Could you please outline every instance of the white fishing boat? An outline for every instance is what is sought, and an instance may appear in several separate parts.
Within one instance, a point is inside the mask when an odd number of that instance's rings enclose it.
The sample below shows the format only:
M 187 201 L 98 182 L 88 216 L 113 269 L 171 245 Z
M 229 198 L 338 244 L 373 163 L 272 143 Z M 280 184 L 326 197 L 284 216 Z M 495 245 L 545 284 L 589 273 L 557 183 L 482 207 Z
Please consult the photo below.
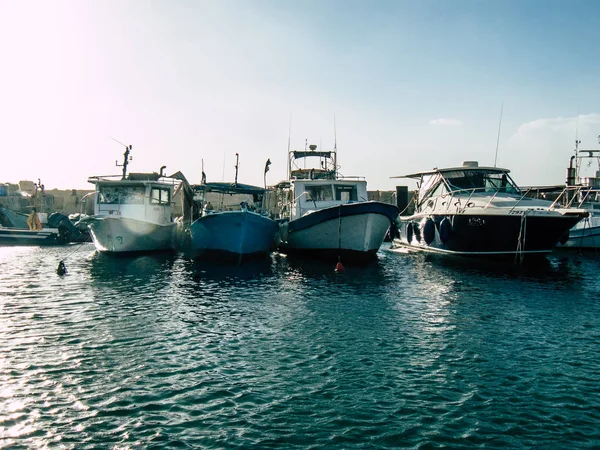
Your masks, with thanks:
M 395 205 L 368 200 L 367 183 L 363 177 L 343 177 L 338 173 L 336 149 L 327 151 L 317 150 L 317 145 L 310 145 L 306 150 L 288 152 L 288 179 L 275 186 L 280 222 L 280 239 L 278 247 L 281 252 L 329 259 L 356 260 L 365 260 L 372 259 L 381 246 L 387 231 L 399 212 Z M 307 169 L 305 164 L 300 165 L 300 160 L 318 161 L 317 167 Z
M 125 150 L 122 176 L 93 176 L 87 180 L 95 186 L 95 206 L 94 215 L 83 219 L 88 225 L 92 239 L 98 251 L 112 253 L 145 252 L 172 250 L 177 248 L 181 240 L 182 224 L 174 220 L 172 199 L 174 191 L 180 181 L 163 175 L 164 166 L 159 173 L 127 173 L 127 167 L 130 157 L 131 145 Z
M 567 172 L 566 188 L 556 202 L 571 207 L 584 209 L 590 214 L 571 228 L 568 239 L 558 247 L 600 250 L 600 149 L 591 149 L 583 150 L 578 148 L 581 141 L 576 140 L 574 154 L 570 159 L 570 163 Z M 584 175 L 584 169 L 594 167 L 593 176 Z
M 565 208 L 552 201 L 531 198 L 514 183 L 509 174 L 509 170 L 495 167 L 480 167 L 476 161 L 465 161 L 461 166 L 427 171 L 393 178 L 410 178 L 418 180 L 414 214 L 400 217 L 400 236 L 393 240 L 393 247 L 403 246 L 413 250 L 439 253 L 476 256 L 521 258 L 527 255 L 541 255 L 549 253 L 561 241 L 567 241 L 569 229 L 589 214 L 583 209 Z

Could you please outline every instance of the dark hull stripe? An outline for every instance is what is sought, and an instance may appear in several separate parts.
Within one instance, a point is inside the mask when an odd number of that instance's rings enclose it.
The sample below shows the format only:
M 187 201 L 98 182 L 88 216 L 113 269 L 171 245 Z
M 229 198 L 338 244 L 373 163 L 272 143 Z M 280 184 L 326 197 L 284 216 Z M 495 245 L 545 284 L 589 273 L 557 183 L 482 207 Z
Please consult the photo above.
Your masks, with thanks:
M 398 210 L 396 206 L 389 204 L 378 202 L 361 202 L 357 203 L 348 203 L 318 210 L 297 219 L 290 221 L 288 227 L 289 233 L 311 227 L 317 224 L 341 217 L 366 214 L 380 214 L 388 217 L 391 223 L 398 216 Z

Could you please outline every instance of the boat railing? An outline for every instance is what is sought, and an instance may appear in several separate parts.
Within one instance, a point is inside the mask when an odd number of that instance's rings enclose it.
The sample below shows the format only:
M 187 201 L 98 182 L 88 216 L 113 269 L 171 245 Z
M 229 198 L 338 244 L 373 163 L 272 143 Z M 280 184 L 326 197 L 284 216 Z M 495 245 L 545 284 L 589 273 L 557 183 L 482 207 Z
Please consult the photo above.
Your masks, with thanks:
M 359 176 L 351 175 L 346 176 L 339 174 L 338 175 L 337 180 L 341 180 L 360 181 L 365 181 L 367 177 L 363 176 Z
M 509 214 L 513 212 L 518 205 L 522 202 L 522 200 L 530 196 L 528 195 L 531 190 L 531 188 L 523 192 L 521 196 L 518 200 L 511 208 L 509 211 Z
M 554 201 L 550 207 L 552 210 L 558 207 L 565 208 L 572 208 L 574 203 L 580 208 L 588 201 L 588 198 L 593 191 L 598 191 L 589 186 L 566 186 Z
M 281 203 L 280 212 L 280 216 L 282 210 L 283 212 L 286 208 L 290 210 L 290 217 L 291 215 L 291 210 L 301 198 L 305 195 L 309 196 L 311 194 L 307 191 L 303 191 L 302 193 L 295 198 L 289 201 Z M 315 207 L 316 209 L 316 205 L 315 203 Z
M 444 198 L 449 195 L 450 199 L 445 207 L 447 212 L 452 204 L 457 208 L 457 213 L 463 213 L 469 205 L 471 200 L 473 196 L 476 192 L 484 192 L 489 188 L 481 187 L 476 188 L 462 189 L 454 189 L 447 194 L 440 197 Z M 463 207 L 462 202 L 461 195 L 469 195 Z M 495 191 L 494 196 L 498 194 L 498 190 Z M 456 196 L 457 200 L 453 201 Z M 486 203 L 485 209 L 488 205 Z
M 88 177 L 88 182 L 93 183 L 105 181 L 112 182 L 127 182 L 128 184 L 139 183 L 153 183 L 170 184 L 175 186 L 182 182 L 182 180 L 166 176 L 160 177 L 156 179 L 135 179 L 133 180 L 128 178 L 122 179 L 121 175 L 99 175 L 97 176 L 92 176 Z

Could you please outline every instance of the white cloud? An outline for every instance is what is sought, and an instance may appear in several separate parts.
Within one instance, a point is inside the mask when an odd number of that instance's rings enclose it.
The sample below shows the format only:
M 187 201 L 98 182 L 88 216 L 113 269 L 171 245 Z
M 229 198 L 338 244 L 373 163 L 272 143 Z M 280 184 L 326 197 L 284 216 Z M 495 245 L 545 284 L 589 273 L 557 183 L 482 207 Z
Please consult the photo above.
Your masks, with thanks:
M 576 134 L 581 143 L 579 149 L 599 148 L 597 136 L 600 132 L 600 114 L 593 113 L 570 117 L 548 118 L 538 119 L 521 124 L 513 135 L 509 138 L 506 146 L 501 146 L 499 153 L 499 166 L 510 167 L 517 176 L 518 181 L 525 185 L 543 185 L 564 183 L 565 172 L 573 152 Z M 592 172 L 599 169 L 595 166 L 583 168 Z
M 439 119 L 434 119 L 429 121 L 430 126 L 431 125 L 438 126 L 461 126 L 463 125 L 461 121 L 457 119 L 441 118 L 437 118 Z

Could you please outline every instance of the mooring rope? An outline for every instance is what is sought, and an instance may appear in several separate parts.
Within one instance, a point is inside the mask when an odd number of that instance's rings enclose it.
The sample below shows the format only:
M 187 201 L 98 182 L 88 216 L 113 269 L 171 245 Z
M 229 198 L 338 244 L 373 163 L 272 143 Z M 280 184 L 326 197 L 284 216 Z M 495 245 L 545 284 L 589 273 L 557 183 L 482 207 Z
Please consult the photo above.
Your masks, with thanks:
M 526 228 L 526 220 L 527 212 L 525 212 L 521 217 L 520 229 L 519 232 L 516 252 L 515 259 L 515 263 L 522 262 L 523 258 L 523 253 L 525 252 Z

